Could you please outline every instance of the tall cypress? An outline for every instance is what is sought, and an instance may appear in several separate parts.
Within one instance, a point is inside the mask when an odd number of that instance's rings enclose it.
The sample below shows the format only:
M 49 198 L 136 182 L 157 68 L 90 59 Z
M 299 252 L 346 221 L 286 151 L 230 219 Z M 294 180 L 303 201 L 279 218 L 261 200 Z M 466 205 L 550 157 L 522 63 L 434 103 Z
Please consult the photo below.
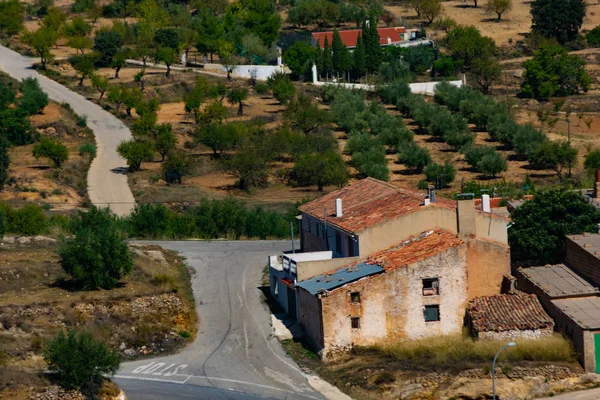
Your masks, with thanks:
M 323 70 L 325 73 L 328 78 L 332 72 L 333 66 L 331 50 L 329 44 L 328 38 L 326 36 L 325 38 L 323 52 Z
M 365 49 L 363 40 L 362 35 L 359 34 L 356 47 L 353 54 L 354 73 L 356 78 L 360 78 L 364 76 L 366 72 Z
M 332 60 L 333 70 L 336 76 L 343 72 L 343 67 L 342 63 L 343 51 L 344 47 L 345 47 L 338 30 L 334 29 L 333 33 L 332 44 Z
M 376 72 L 379 68 L 381 61 L 381 49 L 379 41 L 380 40 L 377 28 L 377 18 L 372 14 L 367 27 L 367 23 L 363 24 L 363 31 L 367 34 L 364 38 L 365 46 L 365 53 L 366 67 L 369 72 Z

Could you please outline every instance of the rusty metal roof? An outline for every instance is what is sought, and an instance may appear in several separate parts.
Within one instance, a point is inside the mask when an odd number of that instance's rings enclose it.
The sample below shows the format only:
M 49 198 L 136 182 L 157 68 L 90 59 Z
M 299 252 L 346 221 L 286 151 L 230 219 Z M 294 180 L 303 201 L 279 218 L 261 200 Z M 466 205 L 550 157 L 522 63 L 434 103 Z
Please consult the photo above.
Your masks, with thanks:
M 476 298 L 470 302 L 467 308 L 467 312 L 470 316 L 474 328 L 480 332 L 496 331 L 497 332 L 513 330 L 532 330 L 553 327 L 553 321 L 544 310 L 536 296 L 532 294 L 527 294 L 520 292 L 515 294 L 503 294 L 492 296 L 485 296 Z
M 558 299 L 552 301 L 552 303 L 571 319 L 584 329 L 600 329 L 600 297 L 588 297 L 584 298 Z
M 519 272 L 532 283 L 553 299 L 583 296 L 592 296 L 600 294 L 600 290 L 588 282 L 563 264 L 535 267 L 519 268 Z

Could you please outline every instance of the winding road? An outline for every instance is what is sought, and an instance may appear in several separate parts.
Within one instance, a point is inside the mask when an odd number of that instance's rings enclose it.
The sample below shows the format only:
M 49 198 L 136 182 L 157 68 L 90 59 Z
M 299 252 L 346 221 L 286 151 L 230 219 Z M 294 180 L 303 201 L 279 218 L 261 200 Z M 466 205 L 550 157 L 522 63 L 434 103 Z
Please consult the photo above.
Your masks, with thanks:
M 104 110 L 98 105 L 88 100 L 83 96 L 36 72 L 31 66 L 35 59 L 23 56 L 3 46 L 0 46 L 0 69 L 15 79 L 20 80 L 31 76 L 38 79 L 41 87 L 48 95 L 50 99 L 60 103 L 68 103 L 78 115 L 87 117 L 88 126 L 94 131 L 97 147 L 97 154 L 91 165 L 88 174 L 88 194 L 91 202 L 98 206 L 109 206 L 114 213 L 120 216 L 129 214 L 135 205 L 134 197 L 128 185 L 126 170 L 126 161 L 118 155 L 116 149 L 121 142 L 131 138 L 131 134 L 127 126 L 112 114 Z
M 287 399 L 308 400 L 325 399 L 312 385 L 323 384 L 314 377 L 307 377 L 285 353 L 276 338 L 271 335 L 270 315 L 266 305 L 261 299 L 261 293 L 258 287 L 267 256 L 289 249 L 291 243 L 282 241 L 188 241 L 184 242 L 148 242 L 179 252 L 193 270 L 192 283 L 199 320 L 197 339 L 180 353 L 169 356 L 140 361 L 123 363 L 114 380 L 125 392 L 129 400 L 180 399 Z

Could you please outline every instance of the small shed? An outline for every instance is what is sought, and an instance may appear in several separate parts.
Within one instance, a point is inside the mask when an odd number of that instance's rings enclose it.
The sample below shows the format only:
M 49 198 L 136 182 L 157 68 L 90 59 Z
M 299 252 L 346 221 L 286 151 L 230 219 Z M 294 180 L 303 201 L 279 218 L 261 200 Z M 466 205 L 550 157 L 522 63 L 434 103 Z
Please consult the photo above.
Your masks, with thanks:
M 552 335 L 554 323 L 542 307 L 536 295 L 518 292 L 513 294 L 503 294 L 492 296 L 485 296 L 476 298 L 470 302 L 467 309 L 466 320 L 472 336 L 484 339 L 492 339 L 511 340 L 519 338 L 533 339 Z

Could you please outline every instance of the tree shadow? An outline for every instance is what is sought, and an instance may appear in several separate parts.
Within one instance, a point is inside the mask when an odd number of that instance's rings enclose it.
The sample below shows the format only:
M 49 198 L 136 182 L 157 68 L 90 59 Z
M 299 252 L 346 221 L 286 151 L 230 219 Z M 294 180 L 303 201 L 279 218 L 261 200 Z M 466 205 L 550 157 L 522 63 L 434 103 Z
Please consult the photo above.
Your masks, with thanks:
M 68 278 L 60 278 L 47 285 L 51 288 L 58 288 L 66 291 L 71 292 L 92 291 L 90 290 L 84 290 L 82 283 L 72 279 Z M 125 287 L 125 284 L 121 282 L 118 282 L 114 289 L 121 288 Z
M 412 176 L 421 174 L 422 173 L 414 169 L 405 169 L 403 170 L 393 171 L 394 174 L 399 175 L 408 176 Z
M 129 171 L 127 167 L 119 167 L 111 169 L 111 172 L 118 174 L 127 175 L 128 171 Z
M 37 166 L 32 166 L 28 167 L 28 168 L 36 170 L 47 170 L 51 169 L 51 167 L 46 165 L 35 165 Z

